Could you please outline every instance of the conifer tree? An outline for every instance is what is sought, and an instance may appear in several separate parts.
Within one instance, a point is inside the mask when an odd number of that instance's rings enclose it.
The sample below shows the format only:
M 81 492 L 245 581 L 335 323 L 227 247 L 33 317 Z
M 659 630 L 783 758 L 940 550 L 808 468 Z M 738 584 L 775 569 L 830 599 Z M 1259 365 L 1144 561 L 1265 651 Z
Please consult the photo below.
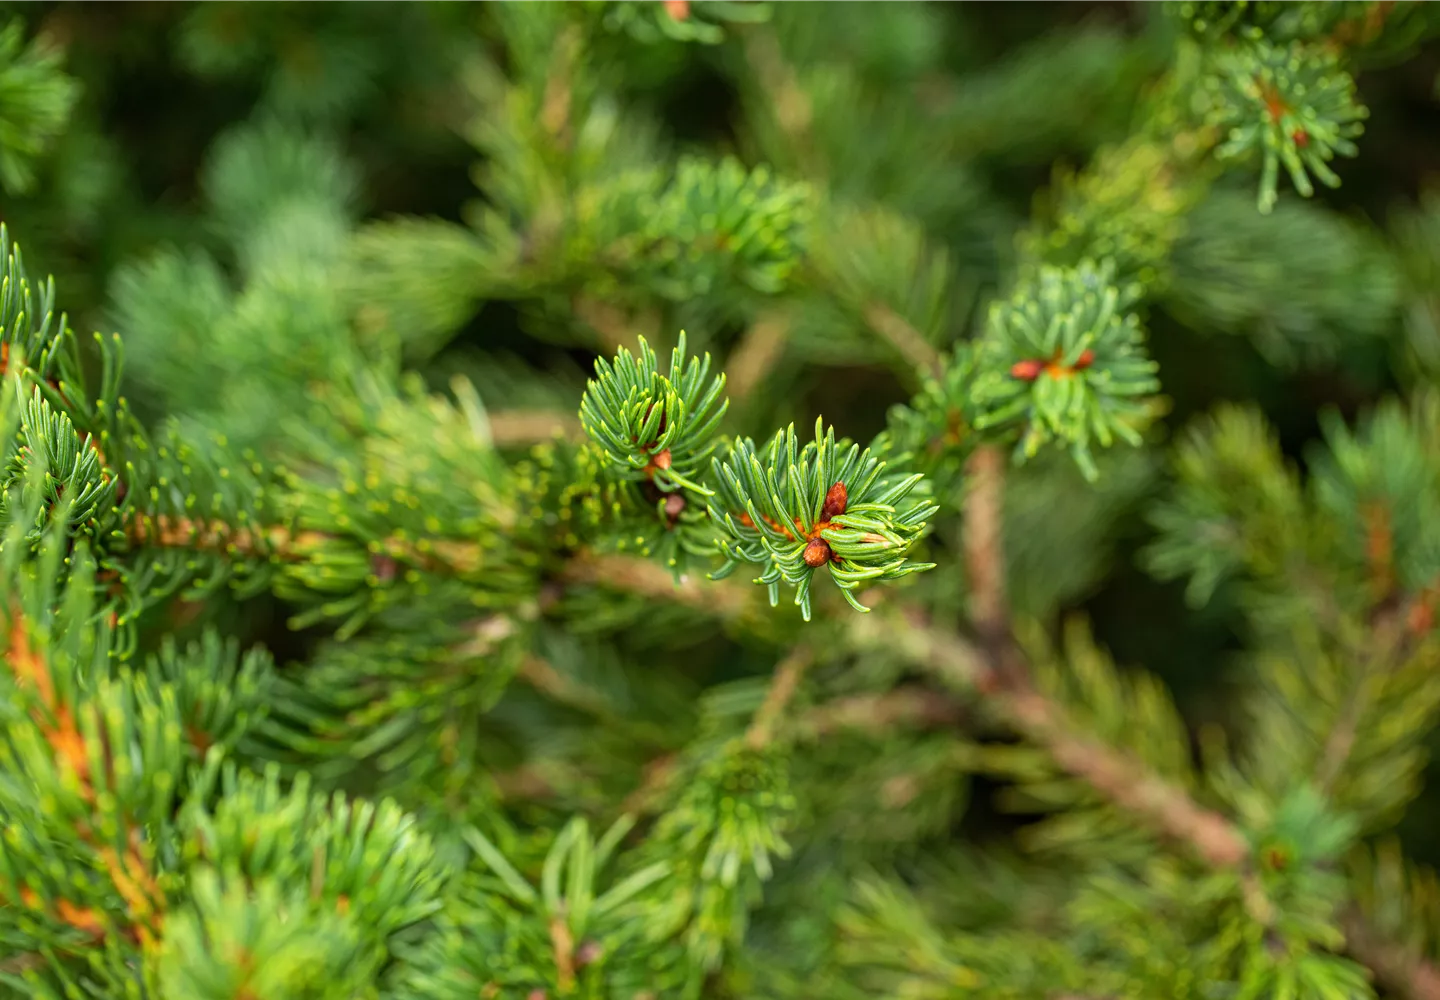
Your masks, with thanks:
M 1422 197 L 1378 224 L 1325 200 L 1367 156 L 1366 74 L 1433 61 L 1437 15 L 1424 3 L 1173 3 L 1002 44 L 973 5 L 604 0 L 558 5 L 186 5 L 137 28 L 190 83 L 249 101 L 208 140 L 183 211 L 148 205 L 142 181 L 86 160 L 126 146 L 101 99 L 134 59 L 122 34 L 77 23 L 68 7 L 23 10 L 0 37 L 0 754 L 0 996 L 148 1000 L 801 1000 L 805 998 L 1440 998 L 1440 902 L 1423 791 L 1440 694 L 1440 201 Z M 1162 662 L 1122 668 L 1083 607 L 1128 562 L 1236 642 L 1207 661 L 1204 690 Z M 1260 393 L 1196 391 L 1179 346 L 1240 357 L 1281 380 L 1353 366 L 1379 370 L 1359 407 L 1321 409 L 1300 447 Z M 395 148 L 443 162 L 450 123 L 468 144 L 473 189 L 425 211 L 394 209 Z M 720 139 L 666 103 L 699 75 L 734 99 Z M 1057 165 L 1029 212 L 1012 205 L 1018 168 Z

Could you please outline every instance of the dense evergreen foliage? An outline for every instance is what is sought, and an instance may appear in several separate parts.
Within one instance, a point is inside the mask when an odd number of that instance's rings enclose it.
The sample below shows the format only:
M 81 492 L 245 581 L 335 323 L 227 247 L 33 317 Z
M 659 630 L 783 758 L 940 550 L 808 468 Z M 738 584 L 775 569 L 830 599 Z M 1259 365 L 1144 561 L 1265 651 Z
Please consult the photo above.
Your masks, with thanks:
M 1439 161 L 1440 7 L 1400 2 L 1079 5 L 590 0 L 566 3 L 5 5 L 0 31 L 0 996 L 104 1000 L 650 1000 L 1440 998 L 1440 799 L 1425 779 L 1440 706 L 1440 199 L 1425 186 Z

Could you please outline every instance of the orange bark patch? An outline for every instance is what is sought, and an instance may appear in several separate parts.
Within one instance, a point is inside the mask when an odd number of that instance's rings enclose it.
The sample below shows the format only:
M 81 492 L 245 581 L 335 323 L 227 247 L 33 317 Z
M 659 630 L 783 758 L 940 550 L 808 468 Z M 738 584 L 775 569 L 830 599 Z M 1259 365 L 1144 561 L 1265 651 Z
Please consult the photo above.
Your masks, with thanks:
M 64 922 L 93 936 L 98 937 L 102 935 L 105 928 L 105 924 L 100 914 L 95 910 L 77 906 L 64 898 L 57 902 L 56 909 L 57 916 Z
M 1276 89 L 1262 83 L 1260 87 L 1262 99 L 1266 107 L 1266 111 L 1272 122 L 1278 122 L 1290 109 Z
M 1361 511 L 1365 527 L 1365 558 L 1370 570 L 1372 583 L 1382 598 L 1392 592 L 1395 586 L 1394 567 L 1394 546 L 1393 531 L 1388 510 L 1378 504 L 1368 504 Z

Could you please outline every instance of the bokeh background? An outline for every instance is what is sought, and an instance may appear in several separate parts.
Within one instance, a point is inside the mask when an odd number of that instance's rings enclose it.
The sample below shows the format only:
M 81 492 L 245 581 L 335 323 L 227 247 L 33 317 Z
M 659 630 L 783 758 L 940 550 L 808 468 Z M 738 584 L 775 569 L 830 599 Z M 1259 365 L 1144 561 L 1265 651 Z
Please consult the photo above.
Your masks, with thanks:
M 479 155 L 465 135 L 477 111 L 462 81 L 477 53 L 500 59 L 490 4 L 3 3 L 0 19 L 16 18 L 64 46 L 66 71 L 80 82 L 79 97 L 66 132 L 42 161 L 34 189 L 0 203 L 0 216 L 23 241 L 33 270 L 54 272 L 73 323 L 82 330 L 111 328 L 110 291 L 116 267 L 165 245 L 220 247 L 201 209 L 200 177 L 213 144 L 238 122 L 274 115 L 333 138 L 357 167 L 365 216 L 420 215 L 462 221 Z M 1424 277 L 1403 281 L 1422 195 L 1440 176 L 1440 43 L 1423 41 L 1362 68 L 1359 94 L 1371 112 L 1358 159 L 1337 163 L 1343 186 L 1306 203 L 1287 196 L 1278 211 L 1297 215 L 1292 226 L 1260 228 L 1246 177 L 1202 205 L 1177 251 L 1175 285 L 1149 312 L 1150 343 L 1171 408 L 1163 423 L 1171 431 L 1222 399 L 1247 399 L 1261 404 L 1291 454 L 1302 461 L 1326 406 L 1350 415 L 1389 392 L 1407 346 L 1407 313 L 1428 307 Z M 1082 165 L 1098 146 L 1125 136 L 1145 83 L 1164 66 L 1170 29 L 1152 3 L 829 3 L 822 38 L 826 58 L 855 75 L 865 96 L 834 137 L 834 185 L 853 182 L 889 192 L 944 246 L 978 306 L 1004 279 L 1017 234 L 1058 165 Z M 1069 605 L 1092 615 L 1098 639 L 1123 663 L 1143 664 L 1167 680 L 1188 717 L 1197 722 L 1224 716 L 1239 615 L 1221 599 L 1198 613 L 1185 607 L 1182 584 L 1157 583 L 1136 561 L 1151 531 L 1139 513 L 1155 470 L 1146 468 L 1102 543 L 1099 570 Z M 628 101 L 651 110 L 677 144 L 756 157 L 728 48 L 660 40 L 628 50 Z M 856 438 L 881 429 L 887 407 L 907 394 L 887 368 L 841 354 L 796 375 L 797 391 L 770 410 L 741 412 L 741 420 L 771 427 L 775 416 L 841 413 Z M 533 339 L 515 309 L 490 302 L 427 370 L 438 381 L 471 351 L 499 352 L 570 379 L 590 366 L 591 348 Z M 1431 791 L 1410 809 L 1403 832 L 1416 859 L 1440 863 L 1440 773 L 1432 769 Z M 976 793 L 969 823 L 999 822 Z M 265 641 L 282 651 L 304 641 L 279 629 Z M 791 10 L 783 3 L 773 14 L 784 26 L 808 16 Z M 741 332 L 719 328 L 711 339 L 723 349 Z

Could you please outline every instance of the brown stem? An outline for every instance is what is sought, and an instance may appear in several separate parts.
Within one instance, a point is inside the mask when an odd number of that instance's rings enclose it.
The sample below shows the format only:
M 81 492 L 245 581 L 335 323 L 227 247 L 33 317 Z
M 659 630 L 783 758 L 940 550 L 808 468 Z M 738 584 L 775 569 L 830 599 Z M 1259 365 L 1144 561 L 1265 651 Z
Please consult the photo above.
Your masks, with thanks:
M 543 127 L 562 149 L 569 146 L 572 138 L 571 119 L 572 91 L 573 78 L 581 48 L 581 34 L 573 27 L 561 33 L 552 52 L 553 62 L 546 83 L 540 109 L 540 120 Z
M 798 688 L 801 677 L 813 658 L 811 651 L 806 646 L 798 646 L 777 666 L 765 700 L 756 713 L 746 735 L 747 743 L 753 748 L 760 748 L 769 744 L 774 737 L 776 727 Z
M 958 688 L 988 691 L 990 707 L 1025 735 L 1049 751 L 1062 770 L 1088 783 L 1117 805 L 1132 812 L 1168 836 L 1192 845 L 1203 858 L 1220 867 L 1237 867 L 1249 853 L 1243 835 L 1223 817 L 1194 803 L 1185 792 L 1154 776 L 1130 756 L 1079 736 L 1061 708 L 1038 692 L 1022 677 L 1013 645 L 1007 643 L 1002 655 L 1011 662 L 1007 681 L 986 653 L 954 634 L 931 628 L 919 614 L 906 615 L 877 608 L 871 615 L 853 616 L 847 632 L 859 649 L 884 648 Z M 572 580 L 608 585 L 659 599 L 672 599 L 723 618 L 738 618 L 751 608 L 750 588 L 689 584 L 674 585 L 663 569 L 647 561 L 616 557 L 599 557 L 572 564 L 567 576 Z
M 518 675 L 520 679 L 555 701 L 592 715 L 609 716 L 605 704 L 594 693 L 564 676 L 545 660 L 535 655 L 528 655 L 522 663 Z
M 1184 790 L 1165 781 L 1129 755 L 1078 734 L 1060 706 L 1027 685 L 1015 685 L 992 699 L 1003 717 L 1032 742 L 1044 748 L 1059 768 L 1082 780 L 1115 805 L 1141 819 L 1173 840 L 1188 844 L 1204 860 L 1215 868 L 1238 868 L 1249 857 L 1249 845 L 1241 831 L 1225 817 L 1196 803 Z
M 768 313 L 759 317 L 747 330 L 744 336 L 726 361 L 726 383 L 730 398 L 737 401 L 744 401 L 764 379 L 782 355 L 788 330 L 788 321 L 778 313 Z
M 612 354 L 620 347 L 635 348 L 638 335 L 648 332 L 653 333 L 658 324 L 654 316 L 633 316 L 616 306 L 584 293 L 574 296 L 571 304 L 574 315 L 593 330 L 599 337 L 602 345 Z
M 278 525 L 257 529 L 239 528 L 218 520 L 210 521 L 165 515 L 141 515 L 130 520 L 126 527 L 126 534 L 134 544 L 222 552 L 251 557 L 267 556 L 287 562 L 298 562 L 309 558 L 314 550 L 330 542 L 341 541 L 343 536 L 310 530 L 296 532 Z M 392 559 L 428 570 L 468 574 L 476 572 L 483 566 L 483 551 L 477 543 L 442 538 L 413 541 L 391 537 L 381 541 L 378 556 Z
M 577 439 L 581 433 L 580 423 L 573 414 L 556 411 L 538 410 L 495 411 L 487 416 L 493 442 L 499 447 L 512 447 L 547 441 L 557 436 L 562 436 L 569 440 Z
M 549 927 L 551 940 L 557 971 L 558 987 L 562 994 L 567 994 L 575 985 L 575 950 L 573 937 L 563 914 L 557 914 L 550 919 Z
M 1363 646 L 1352 653 L 1361 663 L 1355 682 L 1334 727 L 1328 735 L 1317 768 L 1317 783 L 1321 792 L 1328 795 L 1332 790 L 1353 750 L 1360 725 L 1387 673 L 1404 659 L 1416 605 L 1423 599 L 1423 595 L 1411 601 L 1387 604 L 1372 615 Z
M 704 584 L 692 577 L 683 577 L 677 584 L 668 572 L 654 562 L 621 556 L 601 556 L 582 554 L 569 561 L 561 574 L 563 583 L 601 585 L 626 592 L 681 604 L 723 620 L 736 620 L 753 609 L 753 588 L 728 582 Z
M 679 759 L 676 754 L 669 754 L 651 761 L 646 765 L 644 777 L 640 786 L 626 797 L 621 807 L 621 813 L 639 815 L 649 811 L 678 773 Z
M 881 694 L 853 695 L 818 705 L 798 718 L 793 727 L 797 737 L 809 739 L 823 738 L 842 730 L 861 730 L 880 732 L 898 728 L 916 729 L 955 726 L 963 720 L 964 715 L 958 702 L 939 693 L 919 686 L 906 686 Z
M 870 303 L 863 308 L 864 321 L 877 333 L 894 347 L 908 362 L 928 375 L 940 374 L 942 364 L 939 352 L 909 323 L 891 308 L 881 303 Z
M 27 952 L 10 956 L 0 962 L 0 972 L 16 975 L 42 967 L 46 961 L 44 956 L 36 952 Z
M 969 460 L 969 491 L 964 508 L 963 542 L 971 597 L 971 619 L 992 662 L 998 661 L 1009 638 L 1008 608 L 1006 594 L 1003 516 L 1005 473 L 1005 456 L 996 446 L 986 445 L 978 448 Z

